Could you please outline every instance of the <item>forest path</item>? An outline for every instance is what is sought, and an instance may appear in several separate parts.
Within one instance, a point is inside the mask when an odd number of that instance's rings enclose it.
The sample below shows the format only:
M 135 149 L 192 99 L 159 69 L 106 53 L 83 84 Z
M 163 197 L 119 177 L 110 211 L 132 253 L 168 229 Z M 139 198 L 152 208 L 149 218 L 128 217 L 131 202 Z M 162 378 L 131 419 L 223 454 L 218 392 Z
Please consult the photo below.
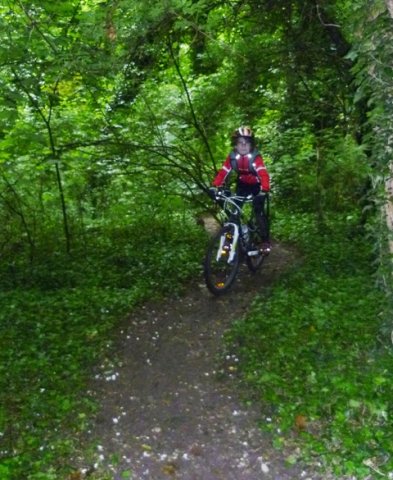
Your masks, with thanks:
M 261 271 L 254 275 L 242 268 L 233 290 L 221 298 L 214 298 L 201 283 L 180 299 L 170 299 L 165 303 L 148 304 L 134 312 L 125 322 L 116 347 L 117 357 L 116 366 L 103 365 L 94 380 L 92 388 L 101 408 L 88 440 L 97 440 L 96 461 L 103 467 L 112 470 L 112 479 L 155 480 L 175 479 L 190 480 L 246 480 L 269 479 L 279 480 L 321 478 L 285 464 L 284 455 L 273 449 L 270 436 L 258 430 L 258 421 L 268 421 L 257 406 L 245 406 L 238 383 L 232 373 L 236 367 L 236 358 L 219 359 L 223 347 L 222 336 L 234 321 L 243 317 L 257 293 L 264 293 L 293 263 L 292 251 L 276 244 Z

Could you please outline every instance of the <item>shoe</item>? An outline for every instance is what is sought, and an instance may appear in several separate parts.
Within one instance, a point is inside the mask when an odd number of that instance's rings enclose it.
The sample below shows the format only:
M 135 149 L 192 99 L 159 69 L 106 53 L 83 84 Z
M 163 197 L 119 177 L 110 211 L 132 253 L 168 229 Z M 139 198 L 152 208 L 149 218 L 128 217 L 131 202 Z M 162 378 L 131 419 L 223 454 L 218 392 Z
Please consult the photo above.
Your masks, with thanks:
M 271 251 L 271 246 L 270 242 L 266 241 L 262 243 L 260 247 L 260 250 L 263 254 L 268 255 Z

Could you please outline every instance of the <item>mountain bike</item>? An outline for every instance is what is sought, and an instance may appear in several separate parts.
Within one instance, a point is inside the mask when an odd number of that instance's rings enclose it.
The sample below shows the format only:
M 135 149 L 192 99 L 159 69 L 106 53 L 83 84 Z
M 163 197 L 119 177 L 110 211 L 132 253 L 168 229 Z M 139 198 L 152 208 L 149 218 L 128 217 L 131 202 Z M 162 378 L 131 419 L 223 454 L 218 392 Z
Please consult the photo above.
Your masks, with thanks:
M 221 228 L 212 239 L 207 249 L 204 261 L 204 276 L 207 287 L 211 293 L 218 296 L 227 292 L 234 283 L 241 263 L 244 259 L 250 271 L 255 272 L 261 267 L 267 255 L 260 248 L 261 238 L 252 204 L 254 196 L 250 195 L 246 197 L 235 195 L 228 191 L 216 190 L 211 196 L 220 205 L 223 219 Z M 244 208 L 247 204 L 252 208 Z M 248 215 L 245 210 L 249 211 Z

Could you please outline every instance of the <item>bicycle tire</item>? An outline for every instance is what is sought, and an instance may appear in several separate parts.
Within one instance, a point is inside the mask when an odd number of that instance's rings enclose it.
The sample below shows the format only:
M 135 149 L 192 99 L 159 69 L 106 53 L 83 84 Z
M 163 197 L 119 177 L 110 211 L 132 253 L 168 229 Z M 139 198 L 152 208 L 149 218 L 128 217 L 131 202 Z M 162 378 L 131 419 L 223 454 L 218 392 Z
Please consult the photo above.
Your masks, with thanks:
M 233 228 L 229 226 L 223 226 L 220 230 L 213 238 L 208 246 L 204 262 L 204 275 L 206 285 L 210 292 L 217 296 L 224 294 L 230 289 L 236 277 L 239 268 L 240 258 L 239 241 L 235 246 L 233 243 Z M 233 261 L 229 261 L 230 253 L 234 249 Z M 225 238 L 224 246 L 221 242 Z
M 258 249 L 261 243 L 261 238 L 258 231 L 256 230 L 250 233 L 250 241 L 248 251 L 246 254 L 246 262 L 247 266 L 251 272 L 255 273 L 260 269 L 266 257 L 266 256 L 263 252 Z M 251 252 L 259 252 L 250 256 L 249 253 Z

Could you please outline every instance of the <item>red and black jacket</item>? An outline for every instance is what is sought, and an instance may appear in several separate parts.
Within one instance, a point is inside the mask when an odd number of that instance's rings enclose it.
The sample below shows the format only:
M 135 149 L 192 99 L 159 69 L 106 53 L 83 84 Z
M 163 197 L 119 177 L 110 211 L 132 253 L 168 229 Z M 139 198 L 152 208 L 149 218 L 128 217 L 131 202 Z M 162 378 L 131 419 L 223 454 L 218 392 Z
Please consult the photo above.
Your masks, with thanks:
M 230 173 L 235 170 L 238 176 L 238 181 L 244 184 L 251 185 L 259 184 L 262 190 L 268 192 L 270 189 L 270 178 L 261 155 L 256 149 L 252 153 L 245 155 L 241 155 L 234 151 L 231 152 L 227 157 L 222 167 L 218 172 L 213 181 L 213 186 L 218 187 L 223 186 Z

